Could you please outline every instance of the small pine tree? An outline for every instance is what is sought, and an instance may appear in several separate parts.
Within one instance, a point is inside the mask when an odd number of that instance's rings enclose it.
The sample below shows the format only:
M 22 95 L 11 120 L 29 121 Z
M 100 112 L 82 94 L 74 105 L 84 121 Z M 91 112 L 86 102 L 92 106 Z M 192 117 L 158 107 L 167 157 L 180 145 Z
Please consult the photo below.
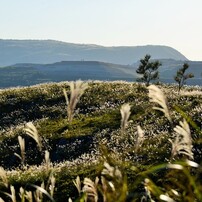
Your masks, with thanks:
M 140 60 L 140 64 L 137 70 L 136 69 L 136 73 L 141 74 L 142 76 L 142 77 L 137 79 L 137 81 L 141 81 L 146 83 L 147 87 L 149 85 L 151 80 L 155 80 L 159 79 L 159 74 L 158 69 L 162 64 L 157 60 L 153 62 L 151 62 L 149 61 L 151 57 L 151 56 L 147 54 L 148 55 L 145 55 L 144 59 L 142 59 Z
M 189 68 L 189 64 L 188 63 L 184 63 L 182 68 L 180 68 L 177 72 L 175 77 L 174 78 L 175 80 L 178 84 L 178 91 L 179 93 L 181 89 L 184 85 L 185 83 L 186 85 L 186 80 L 190 78 L 192 78 L 195 76 L 191 73 L 189 73 L 185 74 L 186 70 Z

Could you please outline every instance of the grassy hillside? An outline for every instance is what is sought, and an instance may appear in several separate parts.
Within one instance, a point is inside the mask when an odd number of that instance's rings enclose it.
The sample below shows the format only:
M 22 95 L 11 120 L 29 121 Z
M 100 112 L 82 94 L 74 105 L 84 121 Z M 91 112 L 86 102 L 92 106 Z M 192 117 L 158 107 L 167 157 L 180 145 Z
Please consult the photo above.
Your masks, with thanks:
M 0 162 L 5 171 L 1 167 L 0 178 L 0 196 L 6 201 L 11 200 L 3 192 L 14 194 L 13 188 L 9 189 L 11 185 L 15 187 L 17 201 L 23 201 L 23 196 L 28 198 L 28 192 L 23 192 L 22 188 L 27 191 L 38 194 L 45 190 L 49 193 L 44 193 L 42 201 L 51 201 L 50 196 L 56 201 L 67 201 L 70 196 L 74 200 L 82 201 L 87 192 L 88 201 L 95 201 L 97 196 L 100 201 L 104 201 L 103 197 L 108 201 L 151 201 L 151 197 L 154 201 L 163 201 L 159 199 L 165 195 L 178 201 L 201 201 L 202 185 L 200 179 L 201 174 L 202 141 L 201 137 L 202 109 L 202 89 L 198 87 L 186 87 L 178 94 L 176 85 L 162 85 L 158 86 L 167 98 L 167 106 L 170 119 L 166 118 L 163 112 L 153 109 L 157 104 L 150 101 L 148 88 L 141 84 L 123 82 L 89 82 L 87 88 L 77 104 L 74 117 L 71 123 L 67 121 L 66 104 L 63 89 L 67 90 L 68 98 L 70 94 L 69 82 L 43 84 L 30 87 L 5 89 L 0 91 L 0 132 L 1 136 L 0 149 Z M 181 126 L 183 133 L 180 137 L 180 141 L 184 140 L 184 133 L 188 134 L 190 127 L 191 142 L 183 142 L 184 149 L 189 146 L 192 157 L 187 155 L 186 148 L 179 153 L 175 153 L 179 148 L 175 147 L 170 143 L 176 141 L 177 134 L 176 130 L 177 126 Z M 120 111 L 124 103 L 129 103 L 131 107 L 129 120 L 126 129 L 120 128 L 122 117 Z M 88 184 L 88 188 L 79 194 L 73 182 L 80 175 L 82 187 Z M 31 128 L 33 134 L 39 133 L 39 143 L 27 134 L 28 122 L 35 124 Z M 25 150 L 24 153 L 19 145 L 19 135 L 25 140 Z M 97 183 L 93 183 L 97 176 L 101 180 Z M 145 134 L 143 139 L 139 139 L 141 133 Z M 90 183 L 86 183 L 86 177 L 91 179 Z M 35 185 L 42 187 L 37 189 Z M 21 192 L 21 200 L 18 193 Z M 47 150 L 50 155 L 48 159 Z

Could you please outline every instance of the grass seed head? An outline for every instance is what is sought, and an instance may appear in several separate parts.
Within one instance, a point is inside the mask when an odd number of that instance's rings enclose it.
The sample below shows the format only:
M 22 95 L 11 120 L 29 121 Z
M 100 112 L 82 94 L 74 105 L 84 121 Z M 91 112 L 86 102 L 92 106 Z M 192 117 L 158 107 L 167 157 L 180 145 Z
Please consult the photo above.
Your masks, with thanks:
M 165 96 L 163 92 L 158 87 L 154 85 L 151 85 L 147 87 L 149 90 L 149 97 L 151 102 L 157 103 L 160 107 L 153 107 L 153 109 L 157 110 L 162 111 L 167 119 L 171 122 L 172 122 L 172 119 L 171 119 L 169 111 L 167 105 L 167 101 Z
M 0 178 L 1 178 L 4 185 L 4 186 L 8 188 L 8 179 L 6 173 L 6 172 L 3 167 L 0 167 Z
M 174 141 L 170 140 L 169 141 L 171 142 L 172 146 L 172 152 L 171 156 L 173 157 L 177 155 L 178 154 L 183 154 L 187 156 L 191 159 L 195 158 L 194 157 L 192 150 L 193 144 L 192 146 L 192 141 L 190 129 L 188 124 L 184 118 L 183 122 L 181 121 L 180 120 L 180 124 L 175 127 L 174 130 L 176 132 L 176 136 Z
M 121 131 L 122 129 L 123 133 L 128 125 L 128 120 L 131 113 L 130 110 L 131 108 L 129 104 L 127 103 L 128 104 L 124 104 L 122 105 L 120 110 L 121 114 Z
M 38 146 L 40 151 L 42 150 L 42 145 L 38 132 L 36 128 L 32 122 L 28 122 L 28 124 L 27 122 L 24 129 L 26 133 L 26 134 L 33 138 L 34 139 Z

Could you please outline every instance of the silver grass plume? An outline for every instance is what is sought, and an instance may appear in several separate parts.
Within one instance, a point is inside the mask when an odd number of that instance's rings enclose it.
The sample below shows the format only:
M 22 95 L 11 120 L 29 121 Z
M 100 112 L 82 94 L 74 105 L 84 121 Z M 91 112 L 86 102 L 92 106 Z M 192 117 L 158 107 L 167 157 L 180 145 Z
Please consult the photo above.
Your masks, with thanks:
M 33 202 L 33 198 L 32 193 L 31 191 L 25 191 L 25 197 L 29 202 Z
M 77 189 L 80 196 L 81 190 L 81 183 L 80 178 L 78 175 L 77 177 L 74 181 L 73 179 L 73 182 Z
M 23 202 L 25 201 L 26 198 L 28 202 L 33 202 L 32 192 L 31 191 L 27 191 L 23 189 L 25 188 L 20 187 L 20 193 L 19 193 L 21 200 L 21 202 Z
M 94 183 L 92 180 L 88 178 L 84 178 L 84 183 L 83 181 L 84 185 L 82 191 L 86 193 L 88 195 L 86 196 L 90 198 L 92 197 L 94 198 L 94 202 L 97 202 L 98 200 L 98 192 L 97 188 L 99 180 L 99 179 L 97 176 Z
M 73 122 L 72 121 L 74 115 L 74 111 L 78 102 L 80 98 L 83 94 L 86 89 L 88 88 L 88 84 L 80 80 L 76 80 L 78 81 L 72 82 L 69 83 L 70 89 L 70 99 L 68 99 L 67 93 L 65 89 L 63 89 L 63 91 L 65 98 L 67 106 L 67 110 L 68 120 L 69 122 Z
M 38 132 L 36 128 L 33 124 L 32 122 L 28 122 L 28 124 L 27 122 L 24 129 L 26 133 L 26 134 L 33 138 L 37 144 L 40 151 L 42 150 L 42 146 L 40 137 L 39 136 Z
M 176 131 L 176 136 L 174 141 L 170 140 L 169 141 L 171 142 L 172 146 L 171 159 L 174 158 L 175 155 L 179 154 L 183 154 L 187 156 L 191 159 L 193 159 L 194 158 L 192 150 L 192 141 L 190 129 L 188 124 L 184 118 L 183 123 L 181 120 L 179 123 L 174 129 L 175 133 Z
M 11 201 L 13 202 L 17 202 L 16 199 L 16 192 L 14 186 L 11 185 L 10 188 L 11 194 L 10 194 L 6 192 L 4 192 L 9 198 L 10 196 Z M 4 201 L 4 200 L 0 198 L 0 202 Z
M 43 200 L 43 194 L 45 190 L 46 192 L 44 182 L 43 183 L 42 181 L 41 186 L 33 186 L 36 187 L 36 191 L 34 193 L 34 197 L 36 201 L 37 202 L 42 202 Z
M 20 187 L 19 194 L 20 197 L 22 202 L 26 201 L 25 200 L 25 192 L 24 188 Z
M 6 173 L 6 172 L 3 167 L 0 167 L 0 177 L 4 185 L 4 186 L 8 188 L 8 179 Z
M 121 107 L 120 111 L 121 115 L 121 128 L 122 132 L 125 132 L 126 127 L 128 126 L 128 120 L 131 113 L 130 110 L 131 108 L 129 104 L 127 103 L 128 104 L 123 104 Z
M 49 170 L 51 163 L 50 159 L 50 155 L 49 151 L 45 150 L 45 157 L 44 158 L 47 171 Z
M 16 202 L 16 195 L 14 186 L 10 186 L 11 194 L 10 196 L 12 200 L 12 202 Z
M 108 185 L 109 182 L 104 178 L 106 177 L 101 176 L 101 181 L 103 193 L 103 202 L 107 202 L 107 196 L 106 196 Z M 114 188 L 114 184 L 112 187 L 113 187 L 113 192 L 115 189 Z
M 151 85 L 147 87 L 149 90 L 149 97 L 151 102 L 157 103 L 160 107 L 153 107 L 153 109 L 157 110 L 162 111 L 167 119 L 172 123 L 172 119 L 171 119 L 169 111 L 167 105 L 167 101 L 165 96 L 163 92 L 158 87 L 154 85 Z
M 102 175 L 101 179 L 103 192 L 103 198 L 104 202 L 106 202 L 107 201 L 106 194 L 108 190 L 109 187 L 114 193 L 116 190 L 116 186 L 117 184 L 121 185 L 123 181 L 123 177 L 121 171 L 116 167 L 114 167 L 110 165 L 106 162 L 104 162 L 104 167 L 101 173 Z M 110 177 L 111 179 L 110 181 L 106 179 L 108 178 L 105 177 Z
M 141 146 L 144 140 L 144 132 L 140 126 L 138 124 L 137 129 L 137 138 L 136 143 L 135 150 L 137 153 L 138 150 Z
M 174 200 L 170 197 L 164 194 L 162 194 L 158 197 L 162 200 L 168 202 L 175 202 L 175 200 Z
M 47 196 L 50 200 L 50 201 L 55 202 L 55 201 L 51 195 L 49 194 L 45 188 L 45 185 L 43 181 L 41 185 L 42 186 L 32 185 L 32 187 L 36 188 L 36 189 L 33 195 L 34 195 L 34 199 L 35 199 L 34 201 L 38 202 L 42 202 L 43 200 L 43 194 Z M 55 186 L 55 178 L 53 177 L 51 184 L 53 186 Z M 55 190 L 53 190 L 52 195 L 54 191 Z
M 103 175 L 107 175 L 113 178 L 120 179 L 122 179 L 122 174 L 120 170 L 116 167 L 111 166 L 106 162 L 104 162 L 104 169 L 103 169 L 101 174 Z
M 52 175 L 50 179 L 51 183 L 49 187 L 50 191 L 51 198 L 52 196 L 53 198 L 55 188 L 56 178 Z
M 25 159 L 25 142 L 24 138 L 23 138 L 20 136 L 18 136 L 18 141 L 20 146 L 21 156 L 16 153 L 15 154 L 21 161 L 22 165 L 24 165 Z

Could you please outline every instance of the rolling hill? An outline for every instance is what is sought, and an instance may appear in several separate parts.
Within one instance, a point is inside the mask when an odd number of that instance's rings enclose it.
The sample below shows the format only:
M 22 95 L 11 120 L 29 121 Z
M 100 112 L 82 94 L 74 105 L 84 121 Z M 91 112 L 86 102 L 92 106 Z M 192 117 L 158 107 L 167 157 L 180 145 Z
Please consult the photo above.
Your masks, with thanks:
M 106 80 L 110 81 L 115 80 L 134 80 L 135 76 L 135 72 L 131 66 L 100 62 L 92 61 L 64 61 L 51 64 L 18 64 L 6 67 L 0 68 L 0 87 L 3 88 L 7 87 L 24 86 L 32 85 L 41 83 L 50 82 L 54 82 L 83 79 L 84 80 Z
M 17 64 L 10 66 L 0 68 L 0 88 L 12 87 L 19 86 L 27 86 L 41 83 L 52 82 L 68 81 L 81 79 L 82 80 L 93 80 L 112 81 L 116 80 L 135 81 L 138 76 L 136 73 L 137 68 L 139 63 L 138 62 L 132 65 L 120 65 L 109 63 L 100 62 L 94 61 L 63 61 L 50 64 L 33 64 L 27 63 Z M 173 78 L 177 71 L 182 66 L 185 61 L 180 61 L 169 59 L 164 59 L 159 61 L 163 64 L 159 69 L 161 82 L 170 83 L 174 82 Z M 187 72 L 191 72 L 196 76 L 193 78 L 188 80 L 186 84 L 193 85 L 202 85 L 202 79 L 201 75 L 202 71 L 202 62 L 188 61 L 188 63 L 190 66 Z

